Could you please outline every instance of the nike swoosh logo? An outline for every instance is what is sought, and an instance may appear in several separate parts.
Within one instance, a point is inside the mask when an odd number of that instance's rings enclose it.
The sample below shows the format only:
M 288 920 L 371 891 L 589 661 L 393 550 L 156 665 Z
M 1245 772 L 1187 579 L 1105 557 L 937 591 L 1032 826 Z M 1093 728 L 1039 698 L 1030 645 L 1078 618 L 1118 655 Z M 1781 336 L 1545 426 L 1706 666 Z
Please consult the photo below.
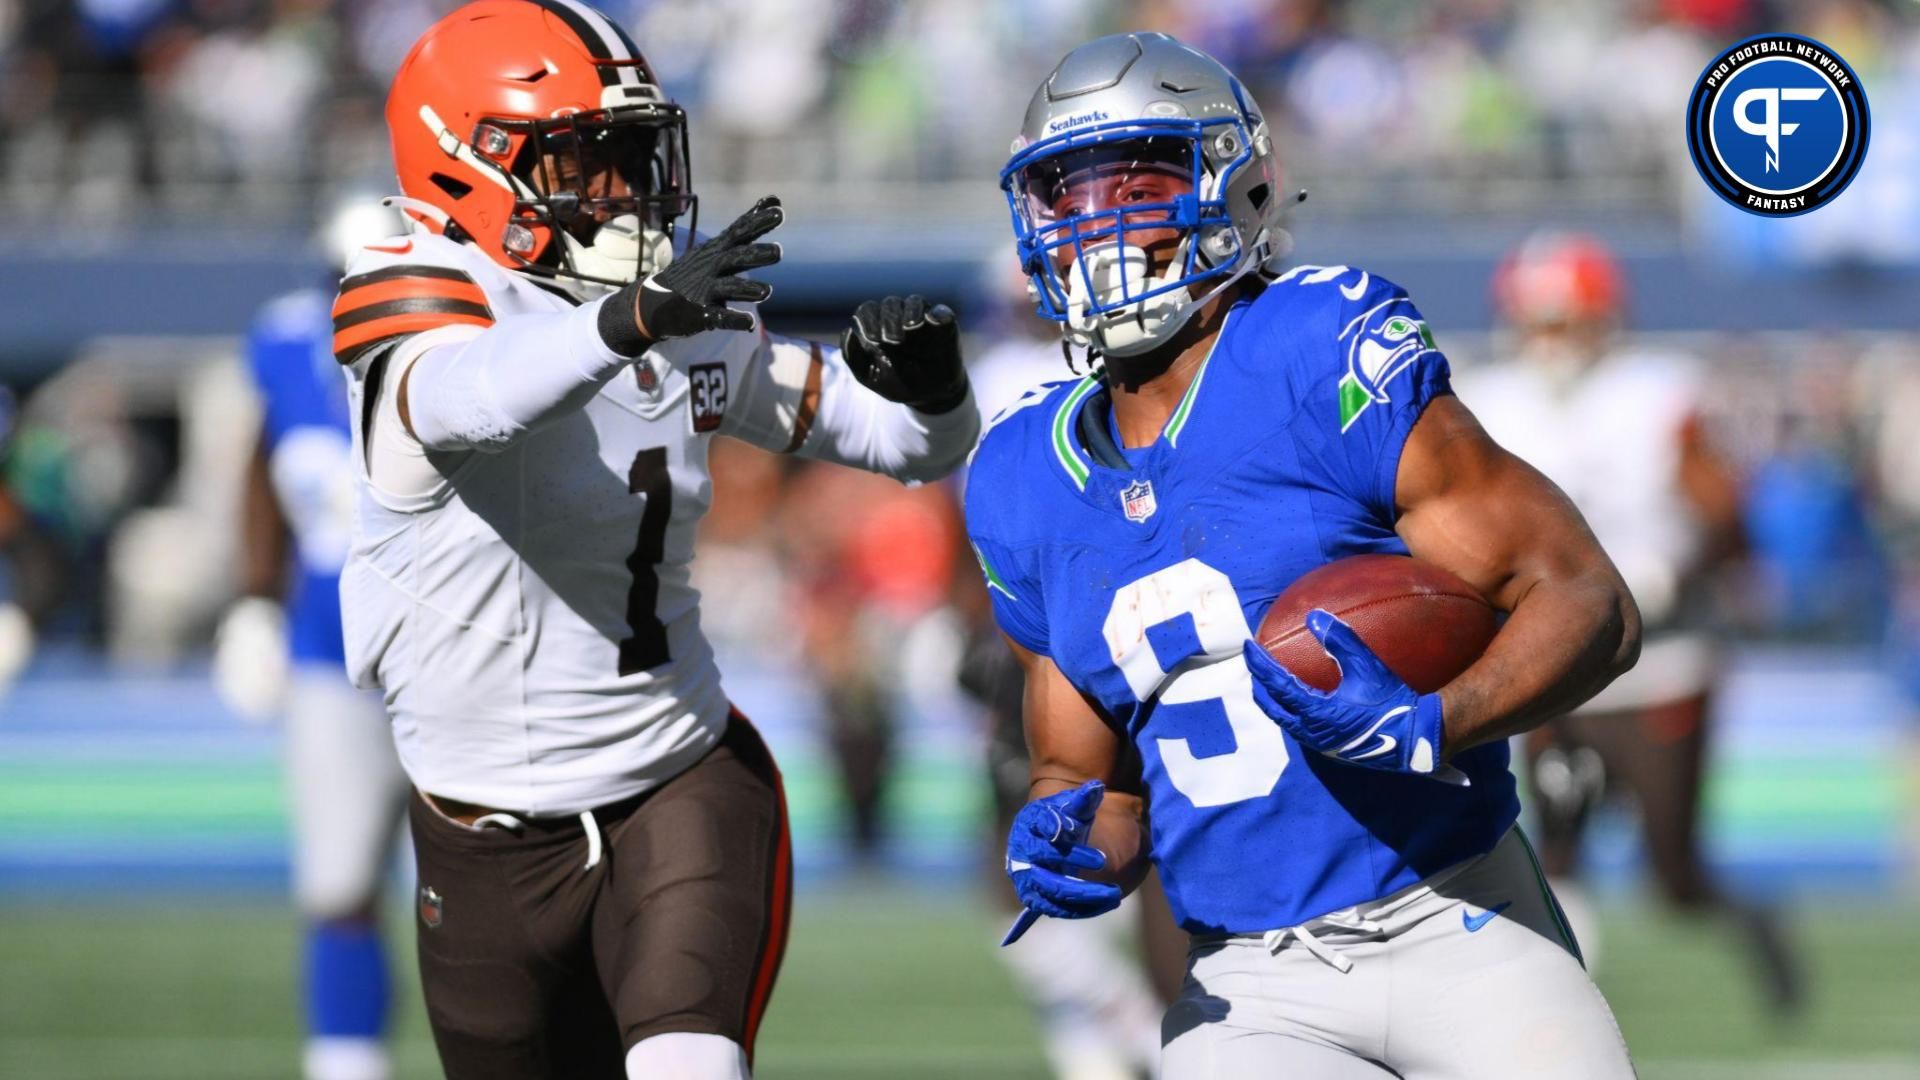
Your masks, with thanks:
M 1476 932 L 1512 905 L 1510 900 L 1486 910 L 1476 916 L 1463 909 L 1462 914 L 1463 925 L 1468 933 Z
M 1358 283 L 1350 288 L 1343 285 L 1338 288 L 1345 298 L 1351 302 L 1357 302 L 1367 289 L 1369 282 L 1369 276 L 1366 271 L 1362 271 Z
M 1367 731 L 1338 750 L 1340 756 L 1349 761 L 1358 761 L 1370 759 L 1393 751 L 1397 746 L 1397 739 L 1378 730 L 1389 721 L 1409 711 L 1412 706 L 1399 706 L 1381 715 Z M 1351 752 L 1371 738 L 1378 737 L 1379 744 L 1365 752 L 1356 754 Z
M 383 245 L 367 245 L 368 250 L 394 254 L 405 254 L 411 251 L 413 246 L 412 241 L 407 241 L 400 244 L 391 246 Z
M 1397 741 L 1394 737 L 1382 733 L 1378 735 L 1379 745 L 1364 753 L 1349 755 L 1349 760 L 1354 761 L 1366 760 L 1392 752 L 1397 746 Z

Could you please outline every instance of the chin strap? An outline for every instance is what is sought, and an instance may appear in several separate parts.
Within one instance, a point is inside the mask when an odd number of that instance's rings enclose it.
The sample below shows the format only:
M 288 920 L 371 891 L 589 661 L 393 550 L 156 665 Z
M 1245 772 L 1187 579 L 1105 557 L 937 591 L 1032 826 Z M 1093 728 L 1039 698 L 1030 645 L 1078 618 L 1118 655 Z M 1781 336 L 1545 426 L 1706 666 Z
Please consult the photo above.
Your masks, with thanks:
M 410 235 L 417 230 L 421 223 L 420 219 L 424 218 L 438 225 L 443 232 L 452 224 L 450 216 L 439 207 L 427 202 L 402 195 L 390 195 L 381 200 L 383 206 L 399 210 Z

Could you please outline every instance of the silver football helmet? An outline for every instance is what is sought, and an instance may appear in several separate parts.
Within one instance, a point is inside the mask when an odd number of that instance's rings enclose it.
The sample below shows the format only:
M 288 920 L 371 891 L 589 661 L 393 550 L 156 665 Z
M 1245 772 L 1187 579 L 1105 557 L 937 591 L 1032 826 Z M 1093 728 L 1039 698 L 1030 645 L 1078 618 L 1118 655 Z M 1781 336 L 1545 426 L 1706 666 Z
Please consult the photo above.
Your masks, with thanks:
M 1070 51 L 1036 91 L 1000 180 L 1012 210 L 1019 255 L 1041 315 L 1063 323 L 1068 342 L 1114 356 L 1137 355 L 1167 340 L 1212 298 L 1243 276 L 1284 252 L 1279 171 L 1266 121 L 1241 82 L 1218 61 L 1162 33 L 1127 33 L 1098 39 Z

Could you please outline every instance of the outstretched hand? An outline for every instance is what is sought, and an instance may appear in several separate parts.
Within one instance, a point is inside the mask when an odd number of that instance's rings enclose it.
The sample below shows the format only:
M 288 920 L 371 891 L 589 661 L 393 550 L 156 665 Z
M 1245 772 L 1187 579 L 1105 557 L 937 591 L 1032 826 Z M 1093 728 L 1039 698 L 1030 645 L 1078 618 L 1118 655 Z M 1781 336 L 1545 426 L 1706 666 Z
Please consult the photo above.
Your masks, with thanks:
M 649 341 L 688 336 L 710 330 L 750 331 L 756 326 L 752 315 L 726 306 L 732 301 L 757 303 L 766 300 L 772 292 L 770 285 L 736 276 L 746 271 L 777 264 L 782 252 L 779 244 L 756 242 L 783 222 L 784 212 L 777 197 L 766 196 L 710 240 L 675 258 L 667 267 L 629 287 L 637 329 Z

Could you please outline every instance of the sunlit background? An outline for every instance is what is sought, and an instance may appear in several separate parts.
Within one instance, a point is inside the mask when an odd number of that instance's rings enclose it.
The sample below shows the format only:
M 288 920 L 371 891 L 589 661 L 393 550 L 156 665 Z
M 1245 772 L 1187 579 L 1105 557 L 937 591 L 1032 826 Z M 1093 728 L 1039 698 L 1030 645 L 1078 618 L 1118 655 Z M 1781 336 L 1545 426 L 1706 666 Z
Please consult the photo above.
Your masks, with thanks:
M 1648 881 L 1633 804 L 1603 806 L 1592 823 L 1580 874 L 1597 913 L 1597 972 L 1646 1077 L 1920 1077 L 1920 725 L 1920 5 L 1904 0 L 1453 0 L 1423 4 L 1370 0 L 981 0 L 610 0 L 690 119 L 701 221 L 721 223 L 769 191 L 791 209 L 768 318 L 787 333 L 833 336 L 859 300 L 914 289 L 954 303 L 1003 401 L 1010 381 L 1067 376 L 1021 310 L 998 174 L 1032 88 L 1073 44 L 1114 29 L 1163 29 L 1211 52 L 1245 78 L 1276 128 L 1288 185 L 1310 191 L 1292 220 L 1299 262 L 1364 266 L 1409 288 L 1462 377 L 1505 357 L 1489 286 L 1502 255 L 1542 226 L 1584 230 L 1610 245 L 1624 269 L 1626 342 L 1704 364 L 1698 422 L 1738 480 L 1740 542 L 1687 597 L 1687 619 L 1728 643 L 1713 708 L 1702 825 L 1706 859 L 1739 910 L 1775 910 L 1806 971 L 1804 1009 L 1772 1011 L 1734 918 L 1672 910 Z M 209 682 L 209 638 L 235 595 L 241 472 L 259 423 L 238 343 L 264 302 L 327 276 L 314 222 L 340 199 L 389 191 L 382 109 L 386 80 L 442 0 L 0 0 L 0 472 L 0 672 L 0 803 L 0 1077 L 293 1077 L 298 1061 L 297 925 L 289 904 L 280 733 L 229 714 Z M 799 1078 L 1053 1076 L 1023 984 L 994 949 L 1010 901 L 995 868 L 989 707 L 960 684 L 984 608 L 950 488 L 916 489 L 731 448 L 714 452 L 717 501 L 696 565 L 730 693 L 772 741 L 788 779 L 802 887 L 788 963 L 761 1040 L 759 1076 Z M 1683 103 L 1708 56 L 1743 36 L 1797 30 L 1832 45 L 1859 73 L 1874 112 L 1871 153 L 1846 196 L 1806 218 L 1762 221 L 1712 199 L 1686 157 Z M 402 967 L 396 1052 L 404 1077 L 437 1075 L 411 972 Z M 409 955 L 411 883 L 399 852 L 389 893 L 397 957 Z

